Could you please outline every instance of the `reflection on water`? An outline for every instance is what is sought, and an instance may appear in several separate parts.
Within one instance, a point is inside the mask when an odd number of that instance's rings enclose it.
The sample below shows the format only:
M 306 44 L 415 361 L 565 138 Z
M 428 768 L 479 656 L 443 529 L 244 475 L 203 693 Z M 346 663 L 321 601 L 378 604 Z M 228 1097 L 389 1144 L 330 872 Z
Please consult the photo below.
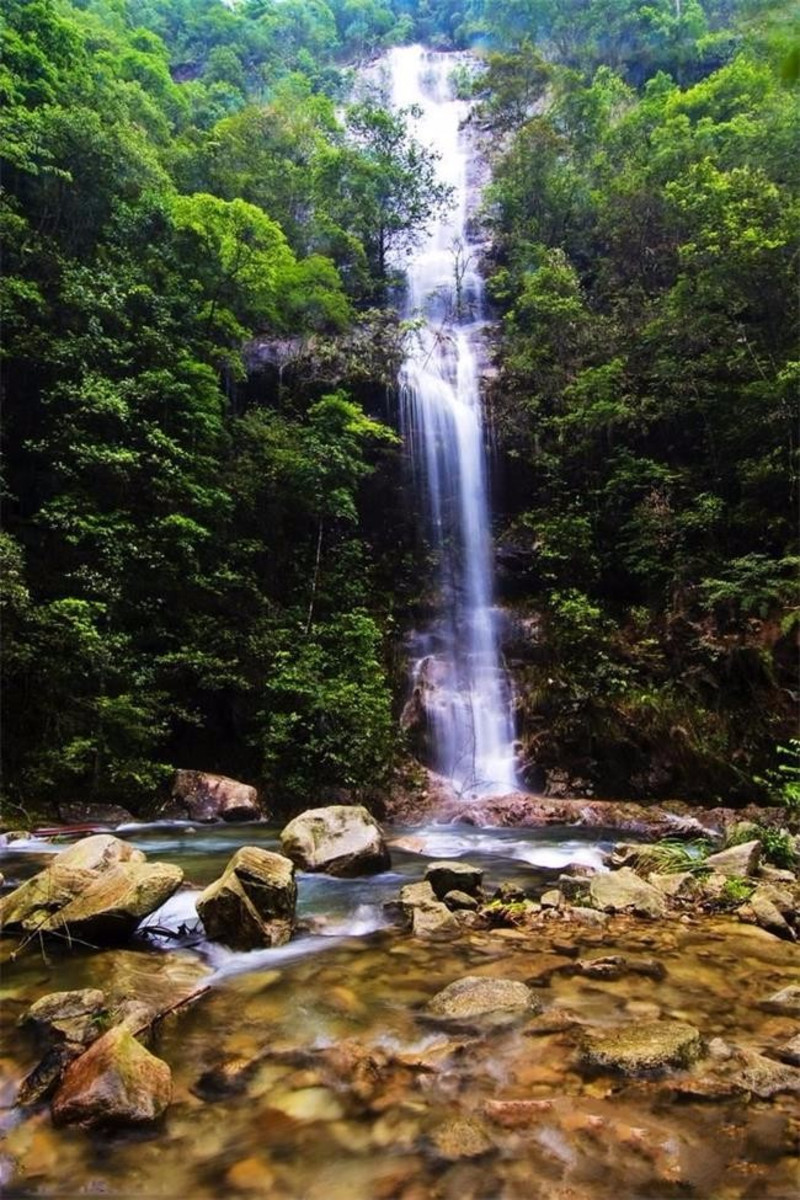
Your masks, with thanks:
M 285 947 L 243 955 L 203 944 L 175 949 L 167 938 L 123 950 L 31 952 L 3 970 L 0 1076 L 10 1080 L 0 1102 L 11 1103 L 15 1082 L 35 1063 L 35 1049 L 15 1028 L 16 1018 L 32 1000 L 50 991 L 92 985 L 114 997 L 141 996 L 163 1005 L 207 982 L 214 986 L 199 1002 L 164 1021 L 153 1048 L 173 1070 L 175 1097 L 163 1126 L 147 1135 L 103 1135 L 53 1129 L 46 1108 L 19 1122 L 7 1110 L 0 1166 L 5 1196 L 86 1195 L 193 1197 L 268 1196 L 277 1200 L 421 1200 L 425 1197 L 542 1200 L 593 1200 L 689 1196 L 704 1200 L 783 1200 L 794 1194 L 798 1161 L 791 1099 L 682 1101 L 657 1081 L 585 1076 L 576 1065 L 579 1025 L 612 1027 L 660 1016 L 691 1021 L 708 1038 L 770 1052 L 797 1032 L 797 1020 L 762 1012 L 757 1000 L 797 979 L 798 950 L 758 930 L 720 919 L 703 923 L 611 921 L 604 929 L 555 921 L 537 931 L 472 931 L 449 943 L 428 943 L 383 927 L 383 902 L 408 880 L 421 878 L 429 858 L 443 855 L 483 862 L 490 886 L 507 877 L 542 887 L 559 864 L 598 850 L 570 829 L 546 833 L 436 829 L 415 832 L 419 848 L 394 852 L 392 871 L 368 881 L 299 876 L 303 916 L 311 929 Z M 443 986 L 466 974 L 534 981 L 548 1019 L 481 1031 L 437 1029 L 420 1018 L 423 1005 Z M 242 841 L 275 846 L 275 831 L 261 826 L 197 830 L 134 829 L 125 833 L 152 856 L 181 862 L 195 883 L 211 879 Z M 636 974 L 611 981 L 574 977 L 560 970 L 574 958 L 616 952 L 657 957 L 667 971 L 663 981 Z M 232 1060 L 247 1067 L 241 1090 L 210 1100 L 197 1083 L 207 1071 Z M 157 914 L 162 930 L 193 920 L 192 893 L 186 891 Z M 4 852 L 0 869 L 12 873 L 37 857 L 22 849 Z

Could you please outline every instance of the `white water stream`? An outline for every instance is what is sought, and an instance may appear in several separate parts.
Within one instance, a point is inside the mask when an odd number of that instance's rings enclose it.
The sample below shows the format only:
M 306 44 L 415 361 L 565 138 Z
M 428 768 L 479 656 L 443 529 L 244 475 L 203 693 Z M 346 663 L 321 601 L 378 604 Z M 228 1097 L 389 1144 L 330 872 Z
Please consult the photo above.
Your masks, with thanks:
M 423 315 L 425 324 L 401 372 L 401 418 L 419 486 L 424 489 L 430 536 L 438 561 L 439 620 L 427 630 L 415 635 L 413 647 L 413 684 L 422 700 L 429 724 L 432 763 L 460 792 L 501 793 L 516 789 L 510 688 L 500 661 L 496 611 L 493 607 L 493 579 L 485 446 L 479 383 L 479 361 L 484 320 L 483 283 L 477 268 L 477 252 L 468 239 L 471 149 L 461 126 L 469 106 L 454 97 L 450 76 L 458 57 L 412 46 L 395 48 L 388 56 L 392 103 L 398 107 L 418 106 L 422 113 L 413 123 L 416 138 L 440 155 L 439 176 L 452 187 L 454 203 L 406 263 L 407 283 L 406 316 Z

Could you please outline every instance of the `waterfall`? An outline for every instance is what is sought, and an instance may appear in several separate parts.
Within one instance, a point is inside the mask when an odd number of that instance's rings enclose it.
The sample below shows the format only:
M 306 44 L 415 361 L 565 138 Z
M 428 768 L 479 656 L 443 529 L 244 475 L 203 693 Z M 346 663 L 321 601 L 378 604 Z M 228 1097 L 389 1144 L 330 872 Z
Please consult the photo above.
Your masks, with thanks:
M 402 431 L 413 460 L 415 480 L 424 499 L 430 541 L 436 553 L 438 572 L 438 619 L 427 630 L 415 633 L 411 652 L 414 695 L 427 720 L 430 765 L 450 779 L 460 792 L 508 792 L 516 787 L 510 688 L 500 661 L 496 612 L 493 606 L 493 579 L 485 441 L 479 385 L 479 361 L 484 318 L 483 287 L 477 267 L 477 250 L 468 237 L 470 149 L 461 127 L 468 105 L 453 96 L 449 76 L 458 57 L 413 46 L 396 48 L 388 55 L 392 102 L 397 107 L 418 106 L 422 113 L 414 122 L 415 137 L 440 155 L 439 175 L 453 190 L 453 205 L 404 265 L 407 276 L 406 316 L 422 315 L 424 324 L 402 368 L 400 378 Z

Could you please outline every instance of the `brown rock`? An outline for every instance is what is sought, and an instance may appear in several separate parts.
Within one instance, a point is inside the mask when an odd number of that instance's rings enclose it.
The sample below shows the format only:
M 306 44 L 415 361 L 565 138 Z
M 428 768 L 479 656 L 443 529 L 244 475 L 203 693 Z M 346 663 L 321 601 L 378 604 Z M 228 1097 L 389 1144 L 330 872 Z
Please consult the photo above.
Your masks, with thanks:
M 170 1102 L 172 1089 L 170 1067 L 139 1044 L 127 1028 L 115 1027 L 98 1040 L 86 1051 L 69 1065 L 52 1103 L 53 1120 L 56 1125 L 77 1124 L 90 1127 L 151 1123 L 161 1116 Z
M 281 945 L 289 940 L 294 929 L 297 894 L 294 864 L 286 857 L 259 848 L 246 846 L 239 849 L 229 861 L 221 877 L 206 888 L 197 901 L 197 910 L 209 937 L 239 951 Z
M 100 1018 L 106 1008 L 106 998 L 100 989 L 82 989 L 48 994 L 38 1000 L 23 1014 L 18 1023 L 32 1027 L 39 1037 L 49 1042 L 61 1043 L 65 1041 L 86 1045 L 100 1034 Z
M 225 776 L 192 770 L 179 770 L 176 774 L 172 793 L 174 802 L 184 808 L 190 820 L 206 823 L 221 819 L 227 821 L 243 821 L 256 820 L 264 816 L 255 787 Z

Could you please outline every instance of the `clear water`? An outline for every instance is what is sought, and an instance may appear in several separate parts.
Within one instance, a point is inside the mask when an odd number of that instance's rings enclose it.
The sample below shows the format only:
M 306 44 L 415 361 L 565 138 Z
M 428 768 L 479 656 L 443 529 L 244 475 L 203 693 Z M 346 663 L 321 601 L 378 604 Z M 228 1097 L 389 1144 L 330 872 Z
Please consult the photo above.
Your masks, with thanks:
M 484 317 L 483 285 L 478 269 L 478 248 L 469 241 L 468 225 L 472 150 L 462 128 L 468 105 L 453 96 L 449 77 L 458 57 L 412 46 L 395 48 L 387 57 L 393 103 L 399 107 L 417 106 L 421 114 L 413 123 L 417 140 L 439 154 L 439 177 L 452 188 L 453 206 L 436 224 L 405 266 L 407 278 L 406 316 L 422 316 L 425 322 L 401 371 L 402 425 L 428 515 L 428 533 L 438 561 L 438 620 L 413 638 L 413 685 L 424 697 L 432 744 L 432 767 L 451 780 L 459 793 L 504 793 L 516 788 L 510 689 L 498 650 L 498 615 L 493 605 L 493 579 L 486 451 L 480 393 L 479 368 Z
M 679 1101 L 653 1081 L 584 1076 L 575 1065 L 580 1026 L 615 1028 L 656 1016 L 693 1022 L 708 1040 L 716 1036 L 768 1054 L 796 1032 L 797 1020 L 762 1012 L 758 999 L 797 980 L 800 948 L 729 920 L 641 922 L 617 917 L 600 929 L 556 921 L 537 930 L 467 931 L 446 943 L 427 942 L 383 925 L 382 900 L 423 874 L 427 860 L 443 854 L 483 864 L 489 888 L 502 879 L 543 887 L 565 861 L 599 859 L 598 842 L 571 829 L 497 830 L 435 827 L 397 832 L 391 871 L 371 879 L 345 881 L 301 874 L 298 893 L 307 930 L 280 950 L 238 954 L 191 939 L 139 938 L 122 950 L 31 948 L 12 962 L 15 939 L 0 940 L 0 1189 L 6 1197 L 98 1195 L 203 1199 L 266 1195 L 272 1200 L 596 1200 L 789 1200 L 797 1184 L 796 1098 Z M 201 1000 L 162 1022 L 152 1049 L 171 1066 L 175 1096 L 163 1124 L 145 1132 L 96 1133 L 53 1128 L 47 1106 L 26 1115 L 13 1107 L 17 1084 L 38 1058 L 34 1043 L 16 1027 L 16 1018 L 37 998 L 56 989 L 102 987 L 113 1001 L 132 996 L 163 1007 L 210 983 Z M 467 974 L 532 981 L 549 1017 L 555 1020 L 551 1033 L 517 1025 L 467 1034 L 430 1027 L 419 1011 L 442 987 Z M 275 846 L 276 831 L 265 826 L 200 828 L 132 827 L 124 834 L 154 858 L 179 862 L 197 886 L 214 877 L 240 843 Z M 656 955 L 667 971 L 663 980 L 636 974 L 609 982 L 550 971 L 576 954 Z M 478 1122 L 489 1145 L 481 1156 L 443 1156 L 436 1141 L 454 1120 Z M 254 1064 L 241 1091 L 212 1100 L 197 1091 L 204 1072 L 229 1061 Z M 21 879 L 51 860 L 54 848 L 40 843 L 0 849 L 0 869 L 10 881 Z M 497 1101 L 535 1102 L 529 1124 L 508 1128 L 492 1116 Z M 192 916 L 192 890 L 166 905 L 159 920 L 173 927 Z M 559 1031 L 556 1017 L 570 1013 L 579 1029 Z

